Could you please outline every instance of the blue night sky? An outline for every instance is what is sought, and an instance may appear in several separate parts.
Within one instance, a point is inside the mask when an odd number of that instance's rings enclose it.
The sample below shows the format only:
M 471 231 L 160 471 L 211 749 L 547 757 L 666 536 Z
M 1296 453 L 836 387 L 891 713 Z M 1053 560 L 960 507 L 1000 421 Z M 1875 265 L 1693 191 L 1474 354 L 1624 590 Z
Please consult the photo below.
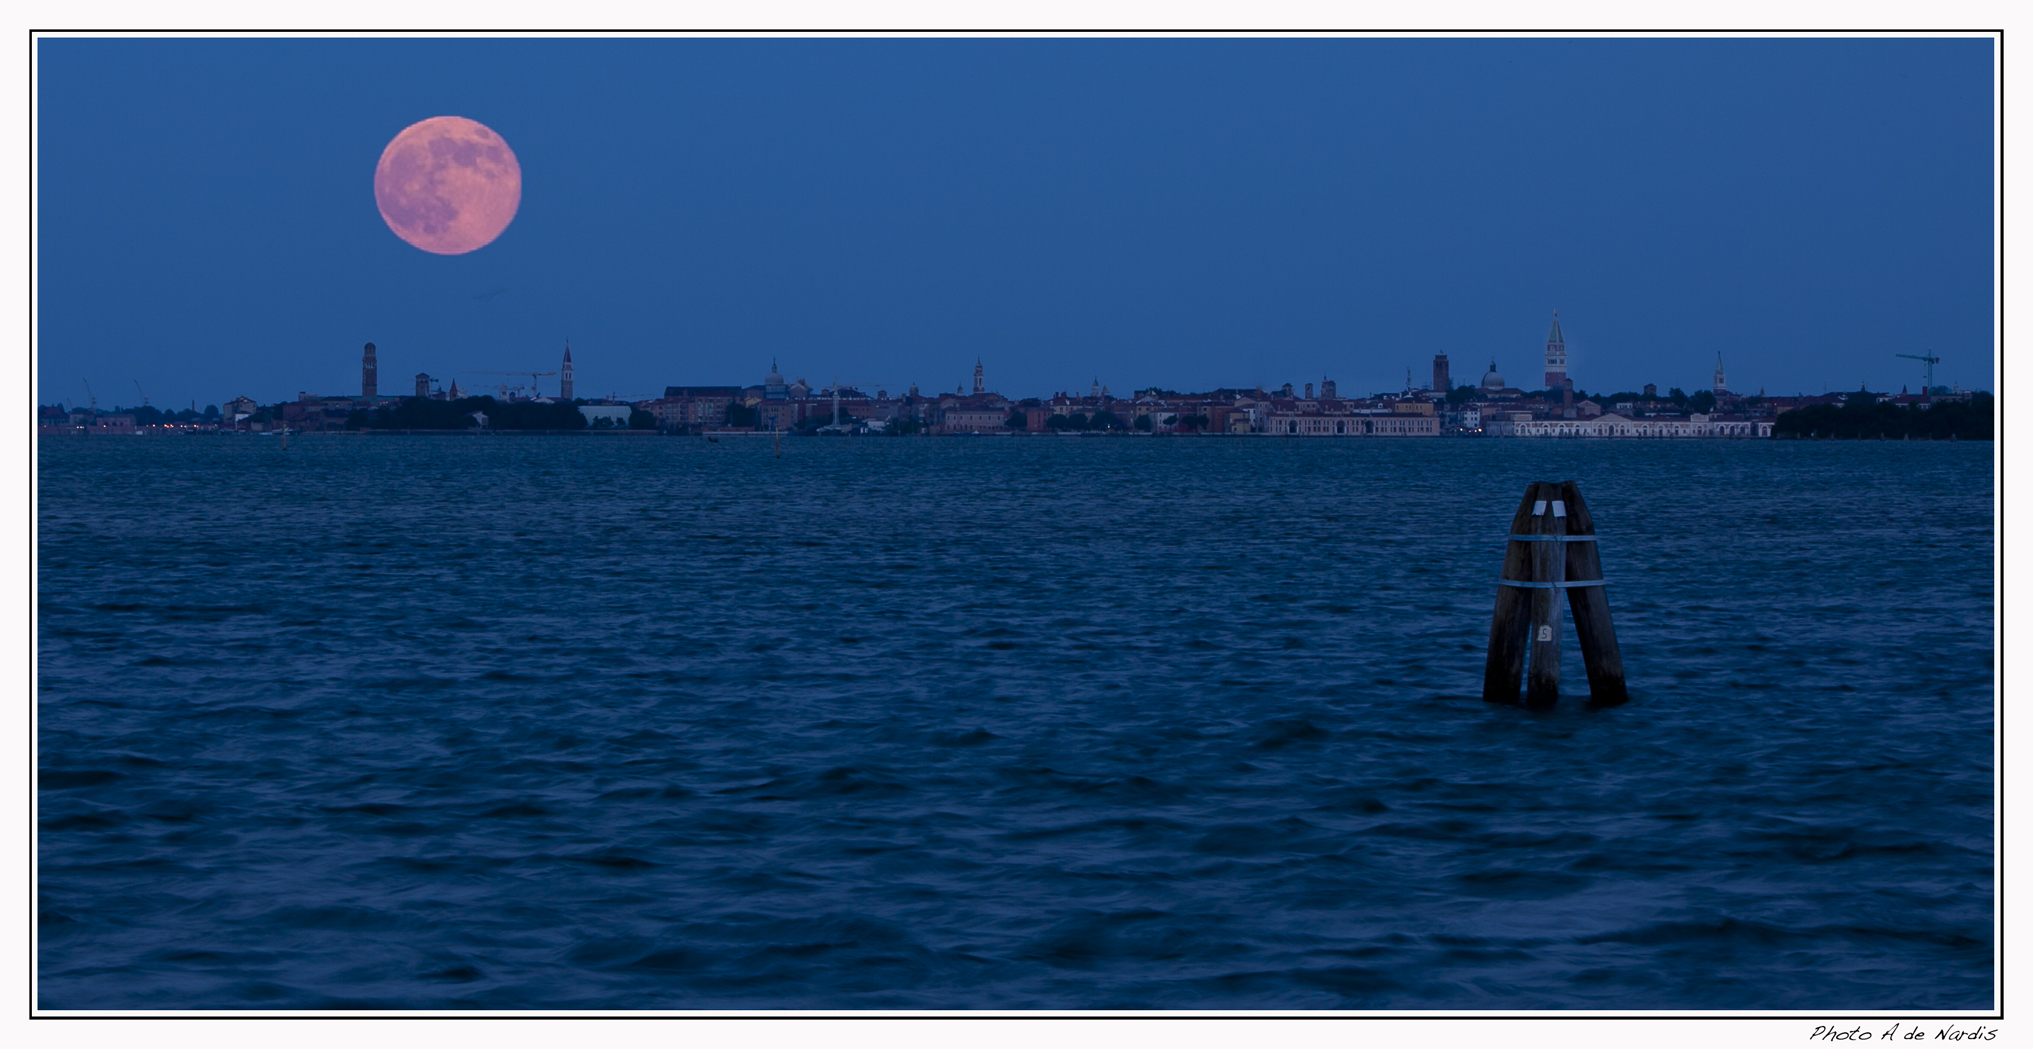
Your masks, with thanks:
M 950 391 L 983 359 L 991 388 L 1016 397 L 1084 387 L 1201 389 L 1337 379 L 1344 394 L 1426 385 L 1434 353 L 1449 353 L 1455 382 L 1475 382 L 1492 357 L 1515 385 L 1537 386 L 1548 320 L 1559 309 L 1577 387 L 1602 393 L 1645 384 L 1705 389 L 1719 350 L 1737 391 L 1919 387 L 1920 367 L 1893 354 L 1939 352 L 1938 381 L 1993 388 L 1993 45 L 1991 40 L 1121 39 L 41 40 L 38 53 L 39 400 L 136 404 L 135 380 L 159 407 L 358 392 L 360 344 L 377 343 L 383 392 L 405 392 L 418 370 L 476 389 L 500 380 L 470 370 L 553 369 L 569 336 L 582 395 L 652 396 L 668 384 L 757 383 L 775 356 L 788 376 Z M 401 128 L 437 114 L 472 117 L 504 136 L 523 167 L 522 207 L 498 241 L 465 256 L 432 256 L 397 239 L 377 214 L 371 178 L 382 149 Z

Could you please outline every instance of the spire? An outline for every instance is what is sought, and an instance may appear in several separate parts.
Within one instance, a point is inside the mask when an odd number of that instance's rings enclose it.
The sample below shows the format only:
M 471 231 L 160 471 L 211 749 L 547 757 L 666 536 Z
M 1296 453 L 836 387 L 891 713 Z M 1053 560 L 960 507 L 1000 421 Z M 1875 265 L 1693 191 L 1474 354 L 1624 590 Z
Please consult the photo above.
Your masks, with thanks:
M 1547 342 L 1551 343 L 1564 343 L 1564 339 L 1558 321 L 1558 312 L 1556 308 L 1554 312 L 1553 318 Z

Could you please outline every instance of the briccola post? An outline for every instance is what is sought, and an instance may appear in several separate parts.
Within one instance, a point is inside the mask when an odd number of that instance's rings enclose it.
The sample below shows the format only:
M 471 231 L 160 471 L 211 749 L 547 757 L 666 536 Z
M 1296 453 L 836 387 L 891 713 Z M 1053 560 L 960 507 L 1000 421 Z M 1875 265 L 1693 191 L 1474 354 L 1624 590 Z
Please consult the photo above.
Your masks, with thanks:
M 1525 704 L 1536 707 L 1552 706 L 1558 700 L 1561 633 L 1558 611 L 1559 594 L 1565 590 L 1588 678 L 1593 706 L 1620 705 L 1628 699 L 1621 656 L 1609 610 L 1594 525 L 1575 482 L 1535 482 L 1529 485 L 1514 515 L 1496 597 L 1485 670 L 1484 699 L 1494 702 L 1517 703 L 1521 675 L 1525 680 Z

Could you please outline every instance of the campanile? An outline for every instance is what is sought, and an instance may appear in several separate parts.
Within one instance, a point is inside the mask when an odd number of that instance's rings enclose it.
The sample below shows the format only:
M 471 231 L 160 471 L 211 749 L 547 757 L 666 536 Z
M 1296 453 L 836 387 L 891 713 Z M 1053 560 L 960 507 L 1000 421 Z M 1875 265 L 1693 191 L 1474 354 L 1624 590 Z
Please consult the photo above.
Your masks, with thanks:
M 1556 310 L 1553 317 L 1545 352 L 1545 389 L 1557 390 L 1562 388 L 1567 377 L 1567 363 L 1565 345 Z

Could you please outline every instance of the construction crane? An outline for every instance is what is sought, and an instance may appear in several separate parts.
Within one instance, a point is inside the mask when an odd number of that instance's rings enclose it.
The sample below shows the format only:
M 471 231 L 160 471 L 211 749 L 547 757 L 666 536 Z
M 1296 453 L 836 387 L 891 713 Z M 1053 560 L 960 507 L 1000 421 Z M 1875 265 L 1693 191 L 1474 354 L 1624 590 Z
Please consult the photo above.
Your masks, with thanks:
M 531 377 L 531 392 L 532 398 L 541 394 L 537 380 L 541 377 L 558 375 L 557 371 L 540 372 L 524 370 L 510 371 L 494 371 L 481 370 L 464 372 L 460 374 L 478 374 L 522 376 L 526 375 Z M 506 384 L 500 386 L 506 396 Z
M 143 406 L 149 406 L 149 399 L 140 385 L 137 380 L 133 380 L 134 384 L 141 397 L 141 402 Z
M 1923 388 L 1923 402 L 1931 404 L 1931 390 L 1933 386 L 1932 373 L 1933 365 L 1942 361 L 1938 356 L 1926 355 L 1895 354 L 1897 357 L 1922 361 L 1926 363 L 1925 384 Z
M 87 390 L 90 403 L 90 409 L 93 415 L 97 416 L 96 397 L 91 388 L 88 380 L 81 380 L 84 384 Z

